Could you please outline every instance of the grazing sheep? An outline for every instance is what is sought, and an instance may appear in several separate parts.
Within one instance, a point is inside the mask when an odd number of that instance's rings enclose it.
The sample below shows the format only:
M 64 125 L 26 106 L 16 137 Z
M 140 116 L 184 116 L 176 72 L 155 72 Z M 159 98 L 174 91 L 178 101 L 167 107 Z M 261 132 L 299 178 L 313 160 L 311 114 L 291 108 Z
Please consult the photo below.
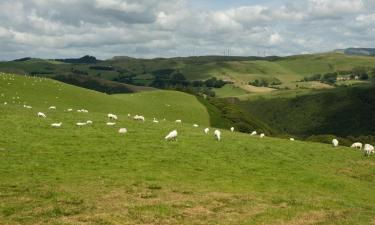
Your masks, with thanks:
M 352 148 L 360 149 L 361 150 L 363 146 L 362 143 L 358 142 L 354 143 L 351 145 L 351 149 Z
M 46 118 L 46 115 L 44 113 L 40 112 L 39 111 L 37 115 L 39 116 L 37 117 L 41 117 Z
M 221 132 L 219 130 L 215 130 L 214 133 L 215 138 L 219 141 L 221 140 Z
M 32 107 L 30 106 L 24 105 L 23 107 L 28 109 L 32 109 Z
M 182 120 L 176 120 L 175 123 L 182 123 Z
M 127 114 L 128 117 L 131 117 L 131 114 Z
M 265 136 L 264 132 L 263 134 L 262 132 L 260 135 L 260 138 L 264 138 Z
M 231 132 L 234 132 L 234 129 L 236 128 L 232 127 L 230 128 Z
M 78 114 L 79 113 L 83 112 L 81 110 L 77 110 Z
M 177 140 L 177 136 L 178 134 L 176 130 L 174 130 L 170 132 L 165 138 L 165 140 L 170 141 L 171 140 L 175 140 L 173 141 Z
M 55 123 L 51 124 L 51 127 L 55 127 L 56 128 L 61 127 L 62 123 L 62 122 L 58 123 Z
M 334 139 L 333 138 L 332 143 L 334 147 L 338 147 L 339 143 L 340 142 L 336 139 Z
M 204 130 L 205 134 L 208 134 L 209 132 L 209 128 L 205 128 Z
M 193 124 L 193 128 L 194 127 L 198 128 L 200 126 L 196 124 Z
M 54 106 L 50 106 L 49 109 L 52 110 L 56 110 L 56 107 Z
M 295 139 L 294 138 L 290 138 L 290 141 L 295 141 Z
M 107 122 L 106 125 L 109 126 L 113 126 L 117 124 L 113 122 L 112 122 Z
M 365 156 L 370 156 L 368 155 L 373 154 L 375 153 L 374 146 L 373 146 L 369 144 L 365 144 L 364 149 Z
M 118 133 L 122 134 L 126 134 L 127 133 L 127 129 L 125 128 L 120 128 L 118 132 Z
M 5 102 L 4 101 L 4 105 L 7 105 L 9 103 Z
M 79 122 L 75 124 L 78 126 L 86 126 L 87 124 L 88 123 Z
M 89 125 L 93 124 L 93 121 L 89 120 L 85 122 L 87 123 L 85 124 L 91 124 Z
M 144 122 L 145 121 L 145 117 L 143 116 L 136 115 L 132 118 L 135 120 L 139 121 L 143 121 Z
M 157 118 L 153 118 L 153 123 L 159 123 L 158 119 L 157 121 L 156 119 Z
M 251 136 L 253 136 L 257 135 L 257 132 L 255 131 L 254 130 L 251 134 Z
M 68 112 L 72 112 L 74 110 L 70 108 L 71 109 L 67 109 Z
M 109 119 L 117 120 L 118 119 L 117 115 L 109 113 L 107 116 Z

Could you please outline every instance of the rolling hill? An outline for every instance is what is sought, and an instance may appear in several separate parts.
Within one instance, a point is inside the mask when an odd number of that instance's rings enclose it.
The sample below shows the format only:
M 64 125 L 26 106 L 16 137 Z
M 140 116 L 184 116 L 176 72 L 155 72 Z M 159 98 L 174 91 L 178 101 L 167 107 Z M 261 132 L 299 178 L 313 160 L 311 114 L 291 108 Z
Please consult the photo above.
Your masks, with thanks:
M 215 77 L 225 80 L 233 82 L 233 86 L 237 89 L 233 94 L 237 95 L 244 93 L 270 92 L 275 89 L 257 89 L 252 86 L 248 85 L 249 81 L 264 80 L 270 83 L 275 83 L 274 88 L 280 89 L 298 89 L 296 82 L 301 80 L 306 76 L 343 71 L 349 71 L 360 66 L 369 70 L 375 68 L 375 57 L 366 56 L 346 55 L 342 53 L 325 53 L 323 54 L 301 55 L 285 57 L 250 57 L 208 56 L 177 58 L 138 59 L 127 57 L 117 57 L 107 60 L 97 60 L 93 57 L 87 56 L 79 59 L 49 60 L 26 58 L 18 61 L 0 62 L 0 71 L 49 77 L 64 76 L 87 76 L 141 86 L 150 86 L 158 76 L 169 76 L 175 73 L 182 74 L 188 81 L 205 80 Z M 314 83 L 304 85 L 304 88 L 311 89 L 323 89 L 328 86 Z M 228 91 L 218 91 L 219 96 L 227 96 Z
M 375 160 L 373 156 L 366 158 L 358 151 L 343 147 L 334 148 L 329 145 L 279 139 L 268 137 L 261 139 L 246 134 L 222 130 L 222 142 L 215 141 L 213 135 L 204 135 L 203 128 L 210 123 L 208 110 L 193 96 L 179 92 L 159 91 L 120 95 L 108 95 L 76 87 L 48 79 L 2 74 L 0 78 L 0 212 L 0 224 L 307 224 L 370 224 L 375 222 Z M 119 118 L 115 127 L 105 126 L 106 116 L 109 112 L 117 114 Z M 179 131 L 178 142 L 166 142 L 163 137 L 174 128 Z M 146 115 L 146 122 L 137 122 L 127 117 L 128 113 Z M 75 122 L 93 120 L 93 126 L 76 127 Z M 66 112 L 66 108 L 87 109 L 90 113 Z M 127 135 L 118 135 L 117 129 L 125 126 L 128 130 Z M 50 123 L 62 121 L 62 128 L 51 128 Z M 47 118 L 43 119 L 36 116 L 39 111 L 46 112 Z M 177 124 L 173 122 L 176 118 L 183 119 L 183 124 Z M 157 124 L 152 122 L 153 116 L 161 121 Z M 58 107 L 53 111 L 47 109 L 51 105 Z M 200 128 L 193 128 L 192 123 L 200 124 Z M 23 108 L 23 104 L 32 106 L 32 109 Z

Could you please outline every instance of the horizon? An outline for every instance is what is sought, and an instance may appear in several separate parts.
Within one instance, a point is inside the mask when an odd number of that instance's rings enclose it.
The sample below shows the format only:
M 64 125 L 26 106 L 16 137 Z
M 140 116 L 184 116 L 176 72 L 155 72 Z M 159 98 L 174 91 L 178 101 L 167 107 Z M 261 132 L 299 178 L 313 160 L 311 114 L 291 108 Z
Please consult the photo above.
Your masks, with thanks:
M 246 57 L 283 56 L 329 52 L 335 49 L 357 48 L 363 46 L 374 46 L 375 34 L 374 30 L 375 14 L 375 3 L 370 0 L 312 0 L 294 1 L 256 0 L 220 1 L 206 0 L 202 1 L 172 0 L 157 1 L 149 0 L 138 1 L 132 0 L 72 0 L 67 2 L 60 0 L 49 1 L 37 0 L 2 0 L 0 4 L 0 60 L 4 61 L 28 57 L 45 59 L 58 58 L 76 58 L 85 55 L 92 55 L 100 59 L 108 59 L 115 56 L 124 56 L 147 59 L 154 58 L 169 58 L 199 56 L 242 56 Z

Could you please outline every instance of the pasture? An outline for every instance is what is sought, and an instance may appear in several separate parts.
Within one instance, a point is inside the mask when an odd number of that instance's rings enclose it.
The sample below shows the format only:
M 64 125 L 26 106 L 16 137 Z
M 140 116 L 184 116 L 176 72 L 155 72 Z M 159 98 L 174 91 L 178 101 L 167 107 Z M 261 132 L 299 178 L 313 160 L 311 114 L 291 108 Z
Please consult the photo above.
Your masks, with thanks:
M 311 143 L 266 137 L 262 139 L 246 134 L 222 130 L 222 139 L 219 143 L 213 136 L 214 128 L 206 135 L 202 130 L 210 124 L 207 110 L 193 97 L 182 93 L 161 91 L 111 96 L 46 79 L 1 74 L 0 82 L 0 224 L 248 224 L 370 224 L 375 222 L 375 156 L 365 157 L 360 151 L 342 147 L 334 148 L 330 145 Z M 178 130 L 177 141 L 166 142 L 163 137 L 174 129 Z M 107 113 L 113 113 L 119 116 L 114 127 L 107 126 Z M 146 122 L 135 121 L 126 114 L 146 115 Z M 93 120 L 92 126 L 76 127 L 75 122 Z M 61 128 L 52 128 L 49 124 L 62 122 Z M 129 131 L 124 135 L 117 132 L 122 126 Z M 47 118 L 37 118 L 38 111 L 46 113 Z M 89 113 L 77 113 L 76 109 L 87 109 Z M 152 117 L 158 118 L 160 123 L 152 123 Z M 182 120 L 181 125 L 174 122 L 177 118 Z M 48 110 L 51 105 L 56 106 L 56 110 Z M 192 123 L 200 125 L 197 129 Z M 29 105 L 31 110 L 22 106 Z M 67 108 L 74 108 L 68 113 Z

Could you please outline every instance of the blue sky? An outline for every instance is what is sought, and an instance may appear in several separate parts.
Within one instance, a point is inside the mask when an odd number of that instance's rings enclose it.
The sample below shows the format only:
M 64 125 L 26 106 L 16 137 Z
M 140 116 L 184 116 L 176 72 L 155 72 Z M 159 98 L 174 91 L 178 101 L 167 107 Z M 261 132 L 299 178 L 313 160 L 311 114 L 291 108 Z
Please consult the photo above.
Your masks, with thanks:
M 229 51 L 231 55 L 287 55 L 324 52 L 339 48 L 356 47 L 375 47 L 375 0 L 288 0 L 282 1 L 268 0 L 264 1 L 250 0 L 227 1 L 221 0 L 52 0 L 0 0 L 0 61 L 28 56 L 46 58 L 77 57 L 88 54 L 103 58 L 109 58 L 120 55 L 148 58 L 199 55 L 219 55 Z

